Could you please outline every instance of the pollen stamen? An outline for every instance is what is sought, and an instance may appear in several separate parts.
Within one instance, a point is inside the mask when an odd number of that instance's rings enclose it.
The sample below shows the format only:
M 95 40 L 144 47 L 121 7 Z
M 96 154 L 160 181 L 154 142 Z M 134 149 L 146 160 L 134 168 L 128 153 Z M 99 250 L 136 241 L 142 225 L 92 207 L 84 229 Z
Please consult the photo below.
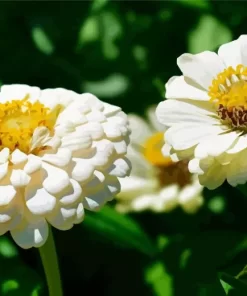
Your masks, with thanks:
M 233 128 L 237 128 L 247 130 L 247 67 L 242 65 L 238 65 L 235 69 L 229 67 L 219 74 L 217 76 L 212 82 L 212 84 L 209 88 L 210 101 L 216 105 L 217 111 L 219 116 L 223 122 L 229 125 Z
M 30 144 L 33 134 L 34 130 L 38 127 L 43 126 L 47 127 L 52 132 L 55 122 L 56 118 L 56 114 L 49 111 L 51 110 L 38 101 L 32 103 L 28 101 L 28 97 L 21 100 L 14 100 L 4 103 L 0 103 L 0 150 L 6 147 L 12 151 L 18 148 L 23 152 L 28 153 L 30 148 Z

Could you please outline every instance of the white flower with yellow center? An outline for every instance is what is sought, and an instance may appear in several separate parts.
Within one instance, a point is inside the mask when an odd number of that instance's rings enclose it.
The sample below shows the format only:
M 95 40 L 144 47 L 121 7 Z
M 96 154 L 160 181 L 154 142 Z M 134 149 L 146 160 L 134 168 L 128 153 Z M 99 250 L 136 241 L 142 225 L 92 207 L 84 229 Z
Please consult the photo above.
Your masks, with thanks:
M 37 87 L 30 87 L 26 85 L 7 85 L 1 87 L 0 96 L 0 234 L 10 231 L 13 238 L 22 248 L 39 247 L 45 243 L 48 235 L 48 223 L 60 230 L 70 229 L 73 225 L 82 222 L 84 215 L 84 208 L 91 210 L 97 210 L 120 191 L 120 184 L 117 177 L 124 177 L 129 174 L 130 168 L 129 162 L 125 157 L 129 140 L 129 131 L 127 117 L 120 108 L 102 102 L 91 94 L 79 94 L 62 88 L 41 90 Z
M 164 142 L 162 133 L 163 127 L 159 124 L 155 118 L 155 108 L 149 108 L 148 114 L 150 123 L 145 122 L 143 119 L 136 115 L 132 114 L 128 115 L 131 131 L 131 141 L 128 150 L 128 159 L 130 159 L 132 164 L 132 171 L 131 176 L 121 179 L 121 192 L 117 197 L 117 203 L 116 208 L 121 212 L 151 210 L 157 212 L 166 212 L 170 211 L 179 205 L 188 213 L 194 213 L 203 204 L 202 187 L 199 183 L 197 177 L 190 174 L 187 167 L 187 162 L 183 161 L 175 163 L 168 157 L 164 157 L 161 153 L 161 148 Z
M 170 155 L 175 159 L 190 158 L 189 167 L 190 172 L 199 174 L 200 183 L 211 189 L 218 187 L 226 180 L 233 186 L 247 182 L 247 35 L 242 35 L 238 40 L 222 45 L 217 53 L 207 51 L 197 54 L 183 54 L 176 61 L 184 76 L 172 77 L 166 85 L 166 96 L 168 100 L 161 102 L 157 108 L 157 119 L 169 128 L 165 131 L 166 143 L 162 151 L 166 155 Z

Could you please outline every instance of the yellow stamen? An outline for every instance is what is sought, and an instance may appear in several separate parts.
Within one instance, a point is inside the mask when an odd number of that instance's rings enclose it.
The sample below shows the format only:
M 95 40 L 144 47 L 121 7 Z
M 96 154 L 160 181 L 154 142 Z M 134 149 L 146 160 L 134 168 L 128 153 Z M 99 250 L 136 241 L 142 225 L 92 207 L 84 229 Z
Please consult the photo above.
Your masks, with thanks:
M 4 103 L 0 103 L 0 150 L 6 147 L 12 151 L 17 148 L 26 153 L 28 153 L 30 148 L 30 144 L 33 134 L 34 130 L 38 127 L 43 126 L 47 127 L 51 132 L 54 126 L 57 115 L 56 112 L 50 112 L 50 109 L 46 107 L 38 101 L 34 103 L 29 102 L 27 97 L 21 100 L 13 100 L 9 102 Z
M 152 164 L 156 166 L 164 166 L 166 167 L 174 163 L 172 161 L 169 157 L 164 157 L 161 151 L 161 149 L 164 144 L 164 134 L 160 132 L 158 132 L 156 133 L 147 139 L 146 143 L 144 145 L 144 149 L 143 154 L 146 159 Z
M 235 69 L 229 67 L 219 74 L 217 76 L 212 82 L 212 84 L 209 88 L 210 101 L 216 104 L 217 112 L 223 123 L 228 125 L 233 128 L 237 128 L 243 131 L 247 132 L 247 67 L 242 65 L 238 65 Z
M 210 100 L 214 102 L 218 105 L 222 105 L 225 107 L 230 108 L 234 106 L 239 106 L 247 108 L 247 67 L 242 65 L 238 65 L 235 69 L 229 67 L 219 74 L 217 76 L 212 82 L 212 84 L 209 88 L 209 92 Z

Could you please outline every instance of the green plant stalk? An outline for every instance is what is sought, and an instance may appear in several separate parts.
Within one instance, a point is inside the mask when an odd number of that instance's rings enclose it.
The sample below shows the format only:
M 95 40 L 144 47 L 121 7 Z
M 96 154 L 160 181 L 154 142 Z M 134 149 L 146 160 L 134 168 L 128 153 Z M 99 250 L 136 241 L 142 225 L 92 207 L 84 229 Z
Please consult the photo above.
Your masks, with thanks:
M 59 268 L 55 245 L 54 241 L 51 226 L 49 230 L 49 235 L 47 240 L 45 244 L 41 247 L 40 246 L 39 251 L 46 278 L 48 288 L 49 292 L 49 296 L 61 296 L 63 295 L 61 282 Z

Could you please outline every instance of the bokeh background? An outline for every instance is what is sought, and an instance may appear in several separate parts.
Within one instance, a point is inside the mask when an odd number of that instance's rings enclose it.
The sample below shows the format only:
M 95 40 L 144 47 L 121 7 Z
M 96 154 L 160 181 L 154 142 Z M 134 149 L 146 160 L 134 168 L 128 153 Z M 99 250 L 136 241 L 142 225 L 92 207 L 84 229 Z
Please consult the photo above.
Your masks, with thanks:
M 94 0 L 77 2 L 20 1 L 0 2 L 0 84 L 23 83 L 43 88 L 56 87 L 64 87 L 79 92 L 92 92 L 103 100 L 122 107 L 125 112 L 135 112 L 142 115 L 150 104 L 155 104 L 164 99 L 165 93 L 164 84 L 171 76 L 179 74 L 175 59 L 184 52 L 196 53 L 205 50 L 216 50 L 219 45 L 247 33 L 247 13 L 245 1 L 208 1 L 204 0 L 150 1 L 118 1 Z M 196 215 L 188 215 L 178 209 L 168 214 L 139 213 L 126 216 L 116 213 L 111 203 L 98 213 L 87 213 L 83 223 L 66 232 L 54 231 L 60 263 L 63 287 L 65 295 L 85 295 L 130 296 L 134 295 L 151 296 L 206 296 L 247 295 L 240 291 L 244 285 L 244 277 L 241 283 L 232 277 L 237 275 L 247 263 L 247 200 L 241 191 L 225 185 L 214 191 L 205 190 L 206 204 Z M 18 249 L 8 235 L 0 238 L 0 295 L 9 295 L 40 296 L 48 294 L 39 255 L 36 249 L 26 250 Z M 235 290 L 227 291 L 233 285 Z

